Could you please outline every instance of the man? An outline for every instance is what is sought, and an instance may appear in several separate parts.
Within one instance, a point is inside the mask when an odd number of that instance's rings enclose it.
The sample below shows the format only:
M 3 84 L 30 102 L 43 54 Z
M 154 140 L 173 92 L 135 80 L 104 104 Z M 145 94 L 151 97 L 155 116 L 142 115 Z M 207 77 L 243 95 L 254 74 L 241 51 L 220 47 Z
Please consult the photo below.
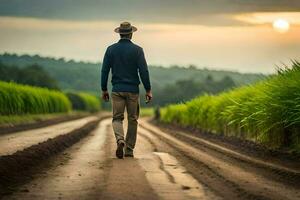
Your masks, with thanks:
M 112 123 L 117 143 L 116 156 L 121 160 L 124 156 L 124 147 L 125 149 L 125 157 L 132 157 L 134 156 L 133 152 L 136 141 L 139 112 L 139 90 L 140 78 L 146 91 L 146 103 L 150 102 L 152 98 L 151 88 L 148 69 L 143 50 L 142 48 L 134 44 L 131 40 L 133 32 L 137 31 L 137 28 L 133 26 L 128 22 L 122 22 L 119 27 L 115 29 L 115 32 L 120 34 L 121 39 L 116 43 L 108 47 L 104 56 L 101 74 L 102 97 L 105 101 L 109 101 L 109 94 L 107 90 L 107 82 L 110 68 L 112 72 L 112 98 L 113 118 Z M 125 108 L 126 108 L 128 119 L 128 127 L 126 135 L 126 139 L 124 139 L 123 121 Z

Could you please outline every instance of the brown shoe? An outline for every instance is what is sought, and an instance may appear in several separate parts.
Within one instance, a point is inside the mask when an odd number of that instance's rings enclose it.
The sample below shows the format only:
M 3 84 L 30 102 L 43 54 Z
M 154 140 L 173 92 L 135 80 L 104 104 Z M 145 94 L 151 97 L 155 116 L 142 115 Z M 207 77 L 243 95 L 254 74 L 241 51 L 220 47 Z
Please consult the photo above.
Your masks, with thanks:
M 125 143 L 123 142 L 119 142 L 117 146 L 116 155 L 117 158 L 122 159 L 123 159 L 124 155 L 124 149 Z
M 134 157 L 133 150 L 129 148 L 126 148 L 125 153 L 125 157 Z

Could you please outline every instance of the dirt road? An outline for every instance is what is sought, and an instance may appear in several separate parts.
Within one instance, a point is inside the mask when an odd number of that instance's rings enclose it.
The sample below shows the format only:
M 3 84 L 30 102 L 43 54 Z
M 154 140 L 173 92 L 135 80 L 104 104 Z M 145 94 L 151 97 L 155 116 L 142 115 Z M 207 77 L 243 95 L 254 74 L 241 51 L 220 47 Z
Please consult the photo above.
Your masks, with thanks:
M 80 119 L 62 123 L 46 127 L 30 130 L 7 134 L 5 135 L 0 135 L 0 156 L 3 155 L 8 155 L 24 149 L 29 147 L 33 145 L 44 141 L 50 138 L 53 138 L 57 136 L 62 135 L 78 128 L 91 121 L 96 119 L 95 115 L 90 117 L 88 117 Z
M 115 159 L 115 143 L 110 118 L 100 121 L 98 127 L 77 143 L 40 164 L 41 166 L 31 172 L 31 180 L 18 186 L 14 192 L 2 195 L 2 199 L 151 199 L 231 199 L 300 199 L 299 167 L 284 166 L 244 155 L 240 153 L 198 138 L 183 134 L 175 134 L 171 131 L 164 131 L 144 120 L 140 120 L 139 133 L 135 154 L 135 158 Z

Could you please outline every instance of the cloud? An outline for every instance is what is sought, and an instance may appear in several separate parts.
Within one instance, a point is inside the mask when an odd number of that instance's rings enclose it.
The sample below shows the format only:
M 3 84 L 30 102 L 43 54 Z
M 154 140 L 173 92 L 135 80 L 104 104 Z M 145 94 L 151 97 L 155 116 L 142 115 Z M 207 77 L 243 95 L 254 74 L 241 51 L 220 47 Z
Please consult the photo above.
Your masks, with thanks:
M 295 25 L 300 25 L 300 12 L 261 12 L 263 13 L 257 12 L 253 13 L 247 13 L 236 15 L 234 18 L 237 20 L 252 24 L 268 24 L 272 23 L 276 20 L 279 19 L 283 19 L 289 22 L 290 24 Z
M 154 23 L 171 23 L 188 24 L 215 25 L 240 25 L 245 23 L 231 18 L 230 16 L 234 14 L 257 12 L 272 12 L 270 11 L 283 12 L 300 11 L 300 1 L 298 0 L 245 0 L 183 0 L 107 0 L 53 0 L 49 1 L 43 0 L 1 0 L 0 16 L 16 16 L 55 19 L 74 20 L 107 20 L 118 21 L 127 20 Z
M 299 59 L 300 45 L 300 26 L 291 27 L 290 31 L 284 34 L 279 34 L 270 26 L 249 26 L 245 27 L 235 26 L 217 27 L 213 26 L 185 25 L 157 23 L 135 23 L 139 30 L 134 36 L 134 41 L 143 47 L 149 64 L 156 64 L 169 65 L 174 64 L 183 65 L 194 64 L 210 68 L 235 70 L 245 72 L 273 72 L 274 68 L 274 64 L 289 61 L 289 59 Z M 99 62 L 102 58 L 107 46 L 117 41 L 120 37 L 112 31 L 118 24 L 117 22 L 105 21 L 81 21 L 59 20 L 13 17 L 0 17 L 0 52 L 11 52 L 23 54 L 38 54 L 47 56 L 62 57 L 69 59 L 91 61 L 95 61 Z

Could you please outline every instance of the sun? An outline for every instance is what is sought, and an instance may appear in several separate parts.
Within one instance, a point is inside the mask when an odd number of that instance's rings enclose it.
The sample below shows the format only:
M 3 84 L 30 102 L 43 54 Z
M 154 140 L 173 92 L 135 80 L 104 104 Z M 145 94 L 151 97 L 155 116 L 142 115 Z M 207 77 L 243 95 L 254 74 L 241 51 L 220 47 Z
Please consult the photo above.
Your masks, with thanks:
M 290 26 L 289 22 L 286 20 L 282 19 L 278 19 L 274 21 L 273 24 L 273 28 L 280 33 L 285 33 L 289 30 Z

